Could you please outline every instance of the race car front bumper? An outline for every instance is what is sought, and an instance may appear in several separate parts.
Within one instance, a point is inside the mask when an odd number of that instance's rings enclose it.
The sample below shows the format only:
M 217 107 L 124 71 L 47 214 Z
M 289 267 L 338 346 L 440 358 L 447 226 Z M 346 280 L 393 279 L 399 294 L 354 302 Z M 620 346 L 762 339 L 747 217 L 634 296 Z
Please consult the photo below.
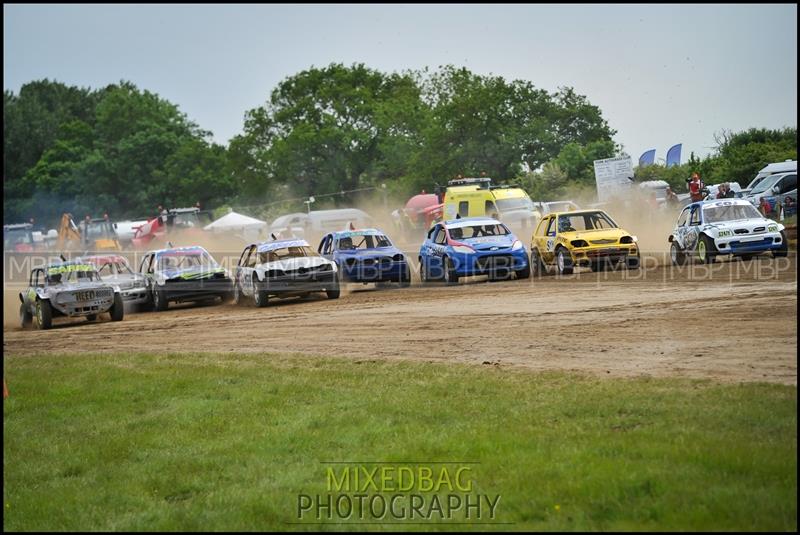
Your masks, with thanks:
M 348 282 L 364 283 L 379 282 L 399 282 L 410 273 L 408 265 L 406 261 L 396 261 L 392 260 L 384 261 L 376 261 L 368 258 L 368 260 L 345 262 L 340 265 L 342 279 Z
M 147 302 L 148 298 L 148 291 L 146 287 L 142 287 L 140 288 L 133 288 L 126 290 L 121 290 L 122 299 L 125 304 L 139 304 Z
M 52 308 L 60 314 L 69 317 L 79 317 L 104 313 L 109 311 L 113 305 L 114 293 L 109 296 L 103 296 L 92 300 L 84 301 L 73 301 L 65 302 L 59 299 L 58 295 L 55 300 L 51 300 Z
M 270 295 L 292 295 L 316 292 L 322 292 L 334 289 L 338 286 L 337 272 L 331 270 L 302 273 L 296 273 L 280 276 L 272 276 L 256 283 L 258 290 L 265 291 Z
M 732 237 L 718 238 L 715 241 L 715 245 L 719 253 L 724 254 L 753 254 L 775 250 L 785 247 L 781 234 L 776 232 L 749 236 L 736 235 Z
M 453 258 L 455 270 L 458 276 L 470 276 L 492 274 L 507 273 L 513 271 L 519 271 L 525 269 L 529 263 L 526 250 L 524 248 L 513 251 L 509 250 L 498 252 L 487 252 L 479 251 L 473 254 L 453 254 Z
M 595 247 L 579 248 L 574 248 L 571 253 L 574 265 L 579 266 L 588 266 L 596 262 L 617 263 L 625 261 L 630 257 L 634 257 L 638 256 L 638 247 L 634 244 L 628 244 L 618 247 L 605 247 L 599 248 Z
M 168 280 L 164 286 L 160 288 L 166 295 L 166 300 L 170 302 L 186 302 L 197 301 L 219 297 L 225 298 L 232 294 L 233 284 L 231 278 L 223 278 L 190 280 Z

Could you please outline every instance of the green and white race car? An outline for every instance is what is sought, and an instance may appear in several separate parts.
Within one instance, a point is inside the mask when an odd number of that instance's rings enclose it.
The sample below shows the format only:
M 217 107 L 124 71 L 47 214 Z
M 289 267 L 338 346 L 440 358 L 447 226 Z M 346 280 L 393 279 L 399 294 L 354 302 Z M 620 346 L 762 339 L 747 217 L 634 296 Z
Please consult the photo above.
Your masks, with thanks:
M 91 321 L 96 320 L 99 314 L 109 313 L 112 321 L 121 321 L 124 316 L 123 300 L 118 287 L 103 281 L 93 265 L 77 261 L 63 261 L 32 270 L 27 290 L 19 294 L 21 302 L 20 311 L 20 321 L 23 328 L 31 327 L 35 316 L 38 329 L 49 329 L 52 325 L 53 319 L 57 317 L 86 317 Z

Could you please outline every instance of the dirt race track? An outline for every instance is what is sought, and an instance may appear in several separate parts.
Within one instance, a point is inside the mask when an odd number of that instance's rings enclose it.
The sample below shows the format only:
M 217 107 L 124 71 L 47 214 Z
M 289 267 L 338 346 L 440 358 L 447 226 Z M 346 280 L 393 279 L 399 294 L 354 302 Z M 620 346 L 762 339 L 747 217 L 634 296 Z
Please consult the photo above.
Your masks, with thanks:
M 682 268 L 654 266 L 635 272 L 593 273 L 587 270 L 562 279 L 553 276 L 525 281 L 485 282 L 477 277 L 453 287 L 420 287 L 417 282 L 409 289 L 375 289 L 371 286 L 353 286 L 338 300 L 328 300 L 323 296 L 282 300 L 265 309 L 229 304 L 213 306 L 174 305 L 168 312 L 128 314 L 121 323 L 62 320 L 52 331 L 25 331 L 7 324 L 4 328 L 6 355 L 84 352 L 273 352 L 344 356 L 367 360 L 400 359 L 461 362 L 545 370 L 578 371 L 610 377 L 631 376 L 710 378 L 725 381 L 762 381 L 797 384 L 797 256 L 786 259 L 761 258 L 754 261 L 722 261 L 711 266 L 693 265 Z

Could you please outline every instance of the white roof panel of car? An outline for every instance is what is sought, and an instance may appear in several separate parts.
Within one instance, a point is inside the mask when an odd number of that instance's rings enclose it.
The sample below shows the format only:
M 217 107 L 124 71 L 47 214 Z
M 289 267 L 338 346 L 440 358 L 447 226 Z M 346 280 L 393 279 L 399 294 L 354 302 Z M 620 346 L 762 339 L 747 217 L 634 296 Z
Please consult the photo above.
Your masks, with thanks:
M 444 225 L 448 228 L 460 228 L 474 225 L 501 224 L 498 220 L 492 218 L 484 217 L 474 217 L 470 218 L 465 218 L 449 220 L 444 222 Z

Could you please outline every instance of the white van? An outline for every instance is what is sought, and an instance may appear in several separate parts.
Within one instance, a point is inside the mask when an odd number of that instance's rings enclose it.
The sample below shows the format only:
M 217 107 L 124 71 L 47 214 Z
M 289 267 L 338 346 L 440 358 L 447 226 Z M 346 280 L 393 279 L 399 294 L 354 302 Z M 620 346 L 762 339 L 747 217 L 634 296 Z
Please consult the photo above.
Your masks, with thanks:
M 753 189 L 765 178 L 774 174 L 789 172 L 797 172 L 797 160 L 786 160 L 783 162 L 771 163 L 761 169 L 744 191 L 746 193 Z

